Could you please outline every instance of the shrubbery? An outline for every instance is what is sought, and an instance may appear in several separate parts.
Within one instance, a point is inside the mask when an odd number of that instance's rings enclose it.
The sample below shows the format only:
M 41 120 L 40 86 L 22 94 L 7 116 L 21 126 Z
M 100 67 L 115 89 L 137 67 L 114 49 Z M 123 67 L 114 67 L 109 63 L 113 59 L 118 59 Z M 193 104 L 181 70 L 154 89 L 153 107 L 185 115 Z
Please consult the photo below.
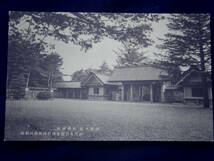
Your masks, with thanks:
M 39 92 L 37 95 L 37 99 L 44 100 L 50 99 L 52 96 L 50 92 Z
M 25 94 L 25 92 L 24 88 L 17 88 L 13 90 L 12 93 L 13 98 L 17 100 L 24 98 Z

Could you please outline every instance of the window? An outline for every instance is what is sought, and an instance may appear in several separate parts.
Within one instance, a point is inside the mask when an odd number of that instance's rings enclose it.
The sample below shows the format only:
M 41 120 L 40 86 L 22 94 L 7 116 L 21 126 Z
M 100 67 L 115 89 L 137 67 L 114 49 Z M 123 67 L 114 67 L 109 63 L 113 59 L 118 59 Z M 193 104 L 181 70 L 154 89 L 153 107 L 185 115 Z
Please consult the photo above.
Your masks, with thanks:
M 99 94 L 99 88 L 98 87 L 94 87 L 94 94 Z
M 202 88 L 192 88 L 192 97 L 202 97 L 203 96 L 203 92 Z

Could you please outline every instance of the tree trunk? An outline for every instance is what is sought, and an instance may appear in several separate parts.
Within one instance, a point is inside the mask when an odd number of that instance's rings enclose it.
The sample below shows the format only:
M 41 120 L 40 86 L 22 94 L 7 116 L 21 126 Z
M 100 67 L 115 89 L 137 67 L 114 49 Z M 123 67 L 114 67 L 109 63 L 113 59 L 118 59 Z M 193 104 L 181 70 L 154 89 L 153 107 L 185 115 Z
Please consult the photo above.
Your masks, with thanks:
M 50 71 L 48 78 L 48 87 L 50 90 L 50 83 L 51 73 Z
M 48 88 L 51 89 L 52 89 L 52 73 L 54 72 L 50 72 L 49 74 L 48 81 Z
M 201 75 L 202 79 L 202 83 L 201 85 L 203 89 L 202 92 L 203 90 L 203 107 L 205 108 L 209 108 L 208 90 L 207 83 L 207 78 L 205 66 L 205 62 L 203 44 L 202 36 L 203 30 L 202 32 L 201 18 L 199 14 L 199 26 L 198 24 L 199 28 L 199 44 L 200 58 L 200 62 L 202 73 Z
M 50 89 L 54 88 L 53 87 L 53 73 L 51 73 L 51 75 L 50 82 L 51 80 L 50 85 Z
M 205 72 L 203 72 L 202 75 L 202 81 L 203 95 L 203 107 L 205 108 L 209 108 L 209 103 L 208 92 L 207 81 L 207 77 Z
M 31 72 L 29 72 L 27 77 L 26 88 L 28 88 L 29 84 L 30 76 Z
M 201 65 L 202 75 L 201 73 L 202 83 L 201 85 L 203 89 L 202 92 L 203 90 L 203 106 L 204 108 L 208 108 L 209 106 L 208 92 L 207 81 L 207 77 L 205 68 L 204 55 L 202 44 L 200 44 L 200 53 Z

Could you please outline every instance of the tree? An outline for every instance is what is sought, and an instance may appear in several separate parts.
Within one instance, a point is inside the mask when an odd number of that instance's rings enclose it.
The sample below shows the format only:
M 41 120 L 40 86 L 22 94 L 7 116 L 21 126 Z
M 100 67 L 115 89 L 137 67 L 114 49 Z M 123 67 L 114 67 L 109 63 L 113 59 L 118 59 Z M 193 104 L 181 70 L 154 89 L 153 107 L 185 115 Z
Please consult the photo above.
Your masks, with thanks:
M 203 90 L 204 108 L 209 106 L 208 96 L 208 92 L 206 80 L 206 71 L 211 69 L 211 55 L 210 48 L 211 44 L 210 35 L 210 14 L 174 14 L 168 18 L 169 22 L 167 26 L 171 32 L 167 33 L 165 39 L 162 39 L 162 45 L 158 46 L 164 52 L 160 54 L 162 58 L 162 62 L 166 62 L 169 64 L 176 66 L 182 66 L 199 65 L 200 69 L 202 72 L 202 84 Z
M 44 53 L 46 53 L 45 48 L 46 44 L 36 42 L 33 38 L 34 37 L 28 37 L 22 33 L 21 33 L 17 31 L 12 32 L 11 30 L 15 30 L 13 29 L 15 28 L 11 27 L 9 29 L 8 52 L 8 58 L 7 81 L 7 88 L 10 89 L 10 95 L 12 95 L 14 99 L 15 98 L 19 99 L 24 97 L 25 92 L 24 91 L 26 87 L 27 89 L 30 84 L 30 86 L 39 87 L 47 87 L 47 83 L 43 83 L 48 81 L 47 74 L 48 76 L 48 74 L 47 70 L 50 63 L 52 56 L 47 56 L 49 55 Z M 62 60 L 60 60 L 60 56 L 58 56 L 58 61 L 57 58 L 55 62 L 58 66 L 54 66 L 52 70 L 54 72 L 58 72 L 57 68 L 59 67 L 58 62 Z M 45 64 L 42 68 L 42 62 L 43 62 L 46 61 L 46 66 Z M 27 31 L 26 34 L 28 33 Z
M 14 83 L 13 76 L 19 80 L 23 77 L 26 83 L 20 85 L 22 89 L 30 84 L 38 85 L 42 79 L 36 80 L 38 77 L 44 78 L 47 76 L 43 73 L 50 71 L 48 75 L 48 83 L 51 88 L 53 71 L 51 68 L 40 68 L 40 66 L 43 61 L 43 55 L 50 54 L 50 45 L 47 40 L 53 39 L 69 43 L 69 42 L 81 46 L 86 52 L 95 43 L 100 42 L 104 37 L 108 37 L 112 39 L 125 42 L 128 40 L 137 46 L 147 47 L 147 46 L 151 45 L 151 40 L 149 35 L 152 31 L 150 22 L 157 21 L 161 18 L 156 14 L 130 14 L 126 13 L 122 14 L 102 13 L 82 13 L 36 12 L 20 12 L 12 11 L 9 15 L 9 43 L 8 72 L 8 88 Z M 11 73 L 20 73 L 20 77 Z M 25 79 L 24 74 L 28 76 Z M 131 23 L 127 23 L 128 19 Z
M 72 76 L 72 81 L 78 81 L 82 82 L 86 80 L 90 74 L 92 72 L 93 72 L 106 75 L 110 75 L 112 72 L 112 71 L 109 67 L 107 63 L 104 61 L 100 66 L 100 67 L 95 69 L 89 68 L 84 70 L 84 69 L 79 70 L 73 73 Z
M 103 61 L 103 62 L 100 66 L 98 70 L 99 73 L 104 74 L 111 74 L 112 72 L 112 70 L 111 70 L 106 62 L 107 61 Z
M 72 76 L 72 81 L 77 81 L 84 82 L 82 81 L 86 80 L 87 76 L 88 78 L 89 72 L 86 70 L 81 69 L 81 70 L 74 72 Z
M 51 37 L 57 40 L 60 40 L 66 43 L 71 42 L 82 47 L 82 49 L 86 50 L 92 47 L 93 44 L 101 41 L 103 37 L 109 37 L 116 40 L 121 41 L 127 41 L 127 39 L 133 43 L 137 45 L 145 47 L 150 45 L 152 41 L 151 41 L 149 33 L 152 33 L 151 22 L 155 22 L 159 21 L 160 17 L 156 14 L 141 14 L 119 13 L 81 13 L 47 12 L 23 12 L 12 11 L 10 14 L 10 32 L 17 32 L 22 33 L 25 38 L 30 37 L 35 41 L 45 43 L 45 38 Z M 126 22 L 130 21 L 130 23 Z
M 62 76 L 61 72 L 59 70 L 60 67 L 63 63 L 62 59 L 60 55 L 56 53 L 52 53 L 48 55 L 45 55 L 41 63 L 41 68 L 42 68 L 44 72 L 43 74 L 48 77 L 47 81 L 47 85 L 51 90 L 53 83 L 53 81 L 58 79 L 59 80 Z
M 34 44 L 27 40 L 22 39 L 22 38 L 19 33 L 10 36 L 8 42 L 8 57 L 7 78 L 7 88 L 12 90 L 14 92 L 10 93 L 12 94 L 14 98 L 22 98 L 24 95 L 24 90 L 28 85 L 31 71 L 33 70 L 37 70 L 36 66 L 37 66 L 38 61 L 38 57 L 40 53 L 41 48 L 38 44 Z
M 117 66 L 132 66 L 141 65 L 144 61 L 146 58 L 143 53 L 139 51 L 139 48 L 134 45 L 129 44 L 125 43 L 123 43 L 123 48 L 118 50 L 120 51 L 119 52 L 117 51 L 114 52 L 117 54 Z
M 174 84 L 175 84 L 181 79 L 182 75 L 182 71 L 179 65 L 172 63 L 169 62 L 165 60 L 166 61 L 161 61 L 157 60 L 152 64 L 155 66 L 164 70 L 168 72 L 170 79 L 173 85 Z

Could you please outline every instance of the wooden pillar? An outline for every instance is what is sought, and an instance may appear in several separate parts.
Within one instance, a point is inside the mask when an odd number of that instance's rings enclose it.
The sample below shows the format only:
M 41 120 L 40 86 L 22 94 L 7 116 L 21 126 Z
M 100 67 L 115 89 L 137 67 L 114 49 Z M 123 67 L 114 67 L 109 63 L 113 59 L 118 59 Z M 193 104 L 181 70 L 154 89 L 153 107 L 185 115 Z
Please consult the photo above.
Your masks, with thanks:
M 165 102 L 165 86 L 163 82 L 161 85 L 161 102 Z
M 184 97 L 183 103 L 186 104 L 186 99 L 185 99 L 187 96 L 187 88 L 185 87 L 183 87 L 183 91 Z
M 130 101 L 133 101 L 133 84 L 130 84 Z
M 151 82 L 150 89 L 150 102 L 153 102 L 153 84 Z
M 140 89 L 141 90 L 140 86 L 138 86 L 138 98 L 137 99 L 140 103 L 140 97 L 141 93 Z
M 73 96 L 71 97 L 75 98 L 75 91 L 76 93 L 75 89 L 72 89 L 72 94 Z
M 141 91 L 140 96 L 141 101 L 144 101 L 143 96 L 144 95 L 143 90 L 143 84 L 140 88 L 140 93 Z
M 69 98 L 69 92 L 67 88 L 65 89 L 66 93 L 66 98 Z
M 122 83 L 121 94 L 121 101 L 124 101 L 124 85 Z
M 82 99 L 82 89 L 81 87 L 79 93 L 80 91 L 80 99 Z

